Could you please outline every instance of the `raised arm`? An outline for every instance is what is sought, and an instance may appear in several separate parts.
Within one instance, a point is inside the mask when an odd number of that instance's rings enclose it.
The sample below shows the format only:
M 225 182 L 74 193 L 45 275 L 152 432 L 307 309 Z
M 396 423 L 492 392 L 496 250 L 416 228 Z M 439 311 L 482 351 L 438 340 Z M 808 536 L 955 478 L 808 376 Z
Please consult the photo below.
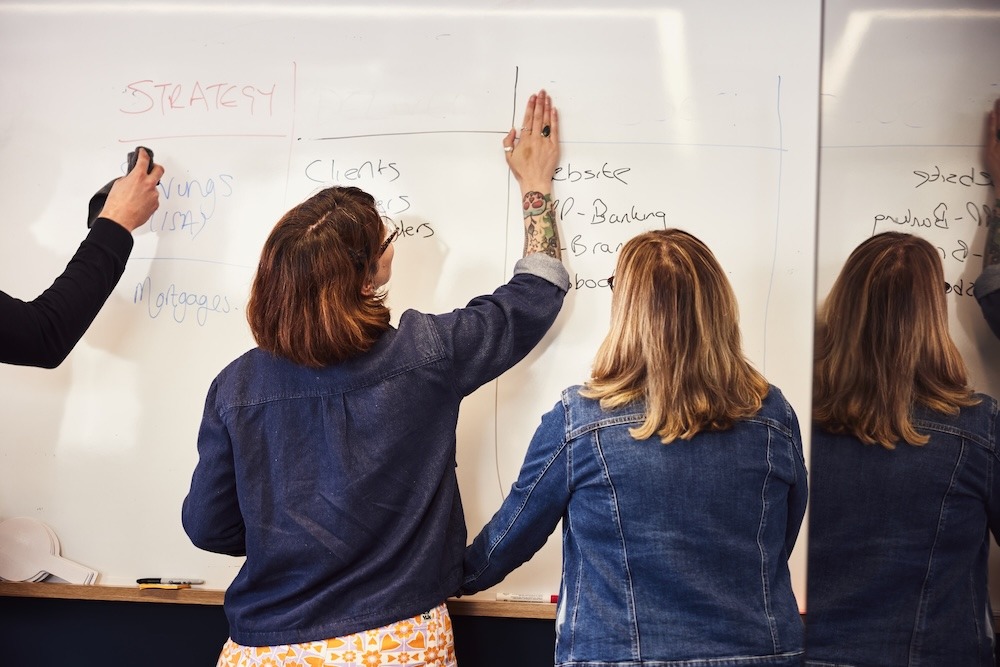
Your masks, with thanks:
M 524 255 L 541 252 L 561 260 L 561 245 L 556 224 L 552 191 L 552 181 L 560 156 L 558 114 L 546 92 L 543 90 L 529 98 L 520 134 L 513 128 L 504 138 L 503 145 L 509 167 L 520 186 L 525 230 Z
M 147 175 L 148 156 L 141 150 L 137 168 L 114 183 L 100 216 L 64 271 L 41 295 L 30 301 L 24 301 L 0 291 L 0 363 L 54 368 L 61 364 L 88 329 L 121 277 L 133 245 L 132 231 L 144 223 L 155 211 L 159 202 L 157 184 L 164 168 L 156 164 Z

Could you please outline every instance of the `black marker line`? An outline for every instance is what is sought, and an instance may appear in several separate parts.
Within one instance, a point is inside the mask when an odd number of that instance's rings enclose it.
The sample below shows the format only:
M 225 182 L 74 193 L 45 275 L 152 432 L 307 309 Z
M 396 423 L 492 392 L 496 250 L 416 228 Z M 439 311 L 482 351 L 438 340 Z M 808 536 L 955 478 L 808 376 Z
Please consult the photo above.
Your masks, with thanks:
M 505 499 L 503 483 L 501 476 L 499 457 L 499 377 L 494 383 L 494 451 L 495 467 L 501 502 Z M 508 168 L 507 172 L 506 211 L 505 232 L 503 262 L 503 273 L 501 280 L 507 275 L 507 264 L 509 252 L 510 226 L 510 206 L 512 174 Z M 519 75 L 519 66 L 515 66 L 514 74 L 511 124 L 511 128 L 515 127 L 517 108 L 517 99 Z
M 781 112 L 781 77 L 779 74 L 777 81 L 776 115 L 779 141 L 778 152 L 778 169 L 776 211 L 774 237 L 774 250 L 772 256 L 772 263 L 765 302 L 763 335 L 764 334 L 762 362 L 762 369 L 766 375 L 767 367 L 768 329 L 770 314 L 770 306 L 776 270 L 778 250 L 778 243 L 781 220 L 781 206 L 784 147 L 783 146 L 783 128 Z
M 974 144 L 872 144 L 870 145 L 864 144 L 858 145 L 820 145 L 820 150 L 857 149 L 887 149 L 908 148 L 913 149 L 936 148 L 953 148 L 955 149 L 984 148 L 984 145 Z

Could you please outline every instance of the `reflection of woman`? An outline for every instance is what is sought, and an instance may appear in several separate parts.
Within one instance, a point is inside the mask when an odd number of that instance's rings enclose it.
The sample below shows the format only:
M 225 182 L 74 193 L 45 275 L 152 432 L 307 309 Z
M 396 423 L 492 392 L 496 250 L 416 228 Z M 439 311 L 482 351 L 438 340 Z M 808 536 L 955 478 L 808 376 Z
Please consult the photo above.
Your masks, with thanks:
M 614 280 L 610 331 L 600 349 L 588 384 L 565 390 L 559 403 L 543 417 L 528 450 L 520 475 L 502 506 L 466 552 L 464 594 L 494 585 L 541 547 L 560 519 L 563 523 L 563 569 L 557 623 L 556 664 L 798 665 L 802 650 L 802 627 L 787 564 L 806 506 L 806 476 L 797 419 L 786 399 L 743 358 L 736 300 L 725 274 L 708 248 L 694 237 L 677 229 L 640 234 L 622 247 Z
M 988 226 L 985 245 L 983 251 L 983 270 L 975 282 L 975 294 L 987 322 L 996 336 L 1000 338 L 1000 99 L 997 99 L 989 116 L 987 140 L 985 155 L 985 165 L 992 179 L 995 200 Z
M 409 311 L 391 328 L 383 288 L 390 275 L 395 233 L 384 225 L 372 197 L 354 188 L 329 187 L 285 214 L 266 241 L 248 305 L 248 319 L 259 346 L 222 370 L 209 390 L 198 441 L 199 459 L 183 509 L 184 527 L 197 547 L 247 558 L 227 593 L 225 604 L 231 635 L 220 658 L 219 665 L 340 664 L 454 665 L 454 652 L 445 599 L 460 587 L 466 531 L 455 471 L 456 425 L 461 399 L 515 364 L 537 344 L 557 316 L 568 286 L 568 276 L 560 260 L 550 188 L 559 153 L 557 116 L 544 91 L 530 100 L 519 142 L 512 131 L 504 140 L 508 162 L 522 189 L 525 206 L 525 253 L 509 283 L 453 312 L 436 316 Z
M 987 586 L 988 527 L 996 533 L 1000 516 L 1000 423 L 995 400 L 970 391 L 963 362 L 948 333 L 942 264 L 936 249 L 923 239 L 900 233 L 883 233 L 864 242 L 852 253 L 832 289 L 823 310 L 817 336 L 808 575 L 807 658 L 812 664 L 865 665 L 993 665 L 991 615 Z

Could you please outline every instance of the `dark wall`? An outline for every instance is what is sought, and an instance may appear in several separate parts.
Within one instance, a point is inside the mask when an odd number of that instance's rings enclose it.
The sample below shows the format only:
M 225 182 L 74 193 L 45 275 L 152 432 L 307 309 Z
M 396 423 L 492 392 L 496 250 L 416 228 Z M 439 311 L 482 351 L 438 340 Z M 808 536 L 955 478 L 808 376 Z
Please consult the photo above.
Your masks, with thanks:
M 228 635 L 228 626 L 221 606 L 0 597 L 0 665 L 32 667 L 131 667 L 135 665 L 146 667 L 213 667 Z M 459 667 L 497 667 L 515 664 L 525 667 L 549 667 L 553 666 L 554 622 L 546 620 L 453 616 Z

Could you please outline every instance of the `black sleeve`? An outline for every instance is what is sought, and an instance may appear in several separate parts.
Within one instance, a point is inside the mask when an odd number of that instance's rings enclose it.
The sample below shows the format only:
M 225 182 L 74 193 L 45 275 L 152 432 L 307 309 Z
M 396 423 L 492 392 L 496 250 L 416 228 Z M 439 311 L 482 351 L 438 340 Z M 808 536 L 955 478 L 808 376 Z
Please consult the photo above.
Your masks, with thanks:
M 0 291 L 0 363 L 55 368 L 65 359 L 93 321 L 120 279 L 133 245 L 131 232 L 110 220 L 99 218 L 64 271 L 51 286 L 33 301 L 25 302 Z

